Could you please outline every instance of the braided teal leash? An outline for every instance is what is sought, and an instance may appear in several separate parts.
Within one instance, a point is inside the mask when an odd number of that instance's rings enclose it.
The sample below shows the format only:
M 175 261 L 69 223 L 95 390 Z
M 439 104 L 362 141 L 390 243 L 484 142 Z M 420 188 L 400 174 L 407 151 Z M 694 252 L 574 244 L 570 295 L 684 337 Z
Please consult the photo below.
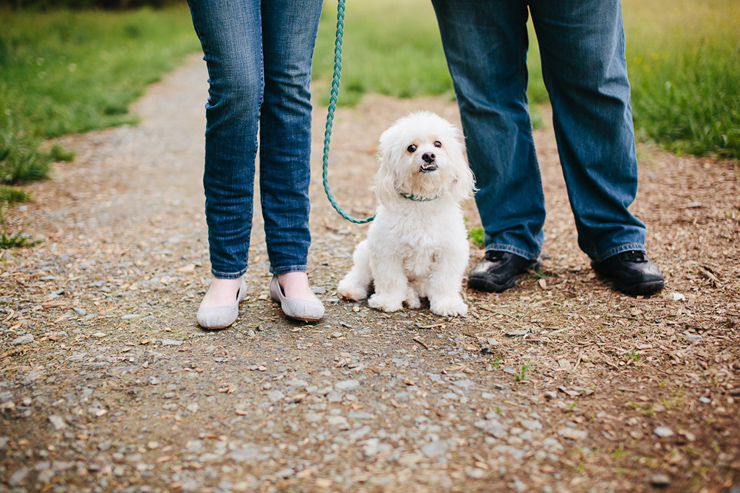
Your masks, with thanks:
M 358 224 L 363 224 L 371 222 L 375 216 L 364 219 L 357 219 L 349 215 L 338 205 L 331 192 L 328 182 L 328 172 L 329 152 L 333 122 L 335 112 L 338 98 L 341 70 L 342 50 L 345 4 L 345 0 L 338 0 L 337 9 L 337 27 L 335 45 L 334 69 L 333 73 L 330 97 L 327 116 L 323 153 L 323 184 L 328 200 L 340 216 L 353 223 Z

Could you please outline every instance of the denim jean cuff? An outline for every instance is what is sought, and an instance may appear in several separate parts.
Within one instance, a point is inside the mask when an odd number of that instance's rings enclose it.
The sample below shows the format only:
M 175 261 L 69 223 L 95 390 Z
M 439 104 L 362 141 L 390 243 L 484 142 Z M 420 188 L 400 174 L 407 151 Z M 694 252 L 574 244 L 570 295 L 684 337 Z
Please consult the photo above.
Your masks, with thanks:
M 248 269 L 245 268 L 239 272 L 235 273 L 226 273 L 217 271 L 214 269 L 210 270 L 215 279 L 237 279 L 241 277 L 245 274 Z
M 641 251 L 646 252 L 645 244 L 633 243 L 612 248 L 604 253 L 596 257 L 591 258 L 596 262 L 601 262 L 615 255 L 628 251 Z
M 307 272 L 307 265 L 293 265 L 295 266 L 278 267 L 276 268 L 271 266 L 270 271 L 273 275 L 280 275 L 292 272 Z
M 525 251 L 518 248 L 507 245 L 499 244 L 491 244 L 486 246 L 485 251 L 501 251 L 511 253 L 519 256 L 524 258 L 528 260 L 535 260 L 539 258 L 539 253 L 533 255 Z

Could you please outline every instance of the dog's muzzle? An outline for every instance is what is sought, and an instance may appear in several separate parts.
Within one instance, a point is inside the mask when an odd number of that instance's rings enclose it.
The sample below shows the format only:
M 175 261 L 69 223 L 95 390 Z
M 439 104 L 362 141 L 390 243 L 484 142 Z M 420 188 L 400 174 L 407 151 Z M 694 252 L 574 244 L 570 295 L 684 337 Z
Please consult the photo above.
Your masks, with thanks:
M 424 153 L 422 156 L 423 163 L 420 167 L 420 172 L 424 173 L 428 173 L 437 170 L 438 166 L 435 160 L 436 156 L 432 153 Z

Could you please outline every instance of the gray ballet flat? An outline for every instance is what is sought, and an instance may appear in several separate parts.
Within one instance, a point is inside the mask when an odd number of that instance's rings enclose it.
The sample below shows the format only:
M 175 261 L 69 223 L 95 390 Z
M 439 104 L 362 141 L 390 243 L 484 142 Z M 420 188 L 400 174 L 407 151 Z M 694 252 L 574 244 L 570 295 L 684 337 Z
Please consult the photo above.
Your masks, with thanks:
M 206 307 L 200 306 L 197 313 L 197 321 L 200 326 L 206 329 L 222 329 L 228 327 L 234 323 L 238 316 L 239 310 L 239 303 L 246 297 L 247 291 L 247 287 L 244 278 L 241 278 L 241 284 L 234 303 L 230 305 L 217 306 L 213 307 Z
M 320 302 L 314 302 L 293 298 L 286 298 L 276 276 L 273 276 L 270 285 L 270 294 L 273 300 L 280 302 L 283 311 L 285 315 L 291 318 L 304 321 L 318 321 L 324 316 L 324 305 Z

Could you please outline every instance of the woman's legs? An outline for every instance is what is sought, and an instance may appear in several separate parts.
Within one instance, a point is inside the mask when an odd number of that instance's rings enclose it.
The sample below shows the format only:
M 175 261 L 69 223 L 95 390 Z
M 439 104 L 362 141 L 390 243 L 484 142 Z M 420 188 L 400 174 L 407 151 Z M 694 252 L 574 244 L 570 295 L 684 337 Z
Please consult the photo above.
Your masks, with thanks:
M 242 277 L 247 268 L 249 243 L 251 232 L 258 123 L 264 83 L 262 55 L 261 13 L 257 2 L 212 2 L 205 0 L 189 0 L 194 26 L 201 42 L 209 75 L 209 94 L 206 110 L 207 117 L 204 183 L 211 263 L 214 280 L 201 306 L 206 307 L 232 305 Z
M 204 183 L 211 263 L 214 277 L 224 279 L 239 279 L 247 269 L 252 217 L 257 131 L 264 84 L 262 55 L 261 13 L 256 2 L 212 2 L 205 0 L 189 0 L 195 29 L 201 41 L 209 76 L 209 95 L 206 107 L 206 137 Z
M 215 278 L 201 306 L 218 306 L 232 304 L 242 276 L 247 269 L 249 240 L 251 228 L 258 121 L 260 129 L 262 203 L 269 254 L 273 272 L 278 274 L 286 296 L 318 301 L 310 290 L 305 272 L 310 236 L 308 229 L 311 121 L 310 94 L 308 90 L 313 50 L 321 8 L 321 0 L 295 0 L 292 5 L 268 2 L 262 6 L 257 2 L 209 2 L 189 0 L 195 29 L 201 41 L 209 73 L 209 98 L 207 106 L 206 155 L 204 183 L 212 269 Z M 264 66 L 265 53 L 269 63 Z
M 310 178 L 311 123 L 310 80 L 312 59 L 322 4 L 321 0 L 284 0 L 280 2 L 262 2 L 265 89 L 260 124 L 260 179 L 261 201 L 267 246 L 272 272 L 277 275 L 285 295 L 290 298 L 318 301 L 310 289 L 306 273 L 307 256 L 311 240 L 308 222 L 310 206 L 308 194 Z

